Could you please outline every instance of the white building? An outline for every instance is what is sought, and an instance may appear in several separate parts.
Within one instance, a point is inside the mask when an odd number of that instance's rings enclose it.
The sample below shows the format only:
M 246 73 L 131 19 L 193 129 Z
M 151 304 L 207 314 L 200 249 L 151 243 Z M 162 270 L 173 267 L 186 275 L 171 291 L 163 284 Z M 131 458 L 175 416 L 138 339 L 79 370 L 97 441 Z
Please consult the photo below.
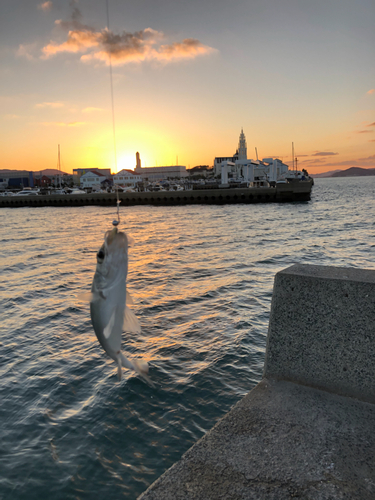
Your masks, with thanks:
M 102 183 L 106 181 L 108 177 L 100 173 L 92 171 L 90 171 L 83 174 L 80 178 L 80 186 L 82 189 L 89 188 L 100 188 L 102 187 Z
M 185 166 L 176 165 L 176 166 L 147 167 L 145 168 L 138 166 L 135 168 L 135 172 L 141 176 L 143 180 L 151 182 L 173 178 L 183 178 L 188 176 Z
M 259 179 L 263 179 L 274 182 L 280 179 L 284 179 L 290 174 L 288 165 L 284 164 L 280 159 L 275 158 L 264 158 L 260 160 L 247 159 L 247 145 L 245 136 L 242 128 L 239 139 L 238 149 L 233 157 L 216 157 L 214 160 L 214 176 L 221 175 L 222 183 L 226 184 L 229 179 L 229 174 L 236 179 L 242 179 L 250 182 Z
M 111 170 L 108 168 L 76 168 L 78 169 L 73 169 L 73 180 L 74 184 L 80 184 L 80 178 L 87 173 L 93 172 L 104 175 L 107 179 L 110 179 L 112 174 L 111 175 Z
M 137 183 L 142 181 L 142 176 L 138 174 L 131 170 L 125 169 L 124 169 L 117 173 L 118 174 L 113 175 L 113 182 L 114 186 L 130 186 L 134 188 L 135 187 Z
M 226 162 L 235 163 L 239 160 L 242 161 L 247 159 L 247 146 L 246 139 L 244 133 L 242 128 L 239 138 L 238 148 L 233 156 L 229 157 L 215 157 L 214 162 L 214 175 L 216 176 L 221 174 L 221 167 L 222 163 Z

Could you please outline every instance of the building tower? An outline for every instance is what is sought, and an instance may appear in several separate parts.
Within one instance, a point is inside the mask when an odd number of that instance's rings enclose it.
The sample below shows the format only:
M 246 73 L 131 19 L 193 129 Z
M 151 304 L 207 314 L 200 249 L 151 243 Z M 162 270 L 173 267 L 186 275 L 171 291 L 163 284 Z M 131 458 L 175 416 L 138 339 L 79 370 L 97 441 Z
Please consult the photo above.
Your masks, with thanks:
M 242 127 L 241 129 L 241 133 L 239 137 L 238 155 L 238 159 L 241 160 L 247 160 L 247 147 L 246 140 Z
M 136 169 L 141 169 L 141 163 L 140 156 L 139 152 L 136 152 Z

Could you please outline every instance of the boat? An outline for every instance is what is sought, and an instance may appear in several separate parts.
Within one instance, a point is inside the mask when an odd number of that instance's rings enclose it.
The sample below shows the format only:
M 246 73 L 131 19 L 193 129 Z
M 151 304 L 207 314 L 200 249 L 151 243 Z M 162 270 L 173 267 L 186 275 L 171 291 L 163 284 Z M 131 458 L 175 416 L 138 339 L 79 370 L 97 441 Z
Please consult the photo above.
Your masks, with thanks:
M 88 194 L 83 190 L 81 190 L 81 189 L 77 187 L 75 187 L 67 189 L 67 194 L 72 195 L 77 195 Z
M 13 194 L 13 196 L 35 196 L 39 194 L 39 190 L 37 189 L 27 188 L 27 187 L 22 190 L 18 192 Z

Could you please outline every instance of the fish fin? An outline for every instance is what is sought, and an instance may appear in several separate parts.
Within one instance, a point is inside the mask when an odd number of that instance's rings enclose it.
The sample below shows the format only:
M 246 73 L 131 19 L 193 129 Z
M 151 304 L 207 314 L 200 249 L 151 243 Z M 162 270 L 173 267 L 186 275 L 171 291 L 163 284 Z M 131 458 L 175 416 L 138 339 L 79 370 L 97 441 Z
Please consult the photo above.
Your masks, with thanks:
M 132 298 L 130 294 L 127 289 L 126 294 L 126 304 L 129 305 L 134 305 L 134 303 Z
M 133 365 L 135 370 L 142 378 L 148 382 L 150 386 L 155 387 L 154 383 L 152 381 L 148 375 L 149 370 L 149 366 L 147 362 L 146 362 L 141 359 L 133 359 L 132 362 Z
M 124 321 L 123 325 L 123 329 L 128 332 L 135 333 L 140 333 L 141 331 L 141 327 L 137 318 L 130 308 L 126 306 L 125 309 Z
M 114 310 L 107 326 L 104 328 L 103 333 L 105 338 L 108 339 L 110 335 L 112 332 L 115 322 L 116 313 L 116 309 L 114 309 Z
M 144 379 L 154 388 L 154 384 L 148 375 L 149 370 L 149 366 L 147 362 L 146 362 L 141 359 L 135 359 L 129 360 L 124 356 L 122 352 L 120 354 L 123 365 L 124 366 L 135 371 L 137 373 Z
M 147 362 L 141 359 L 133 359 L 132 362 L 133 366 L 135 367 L 137 372 L 143 375 L 147 375 L 149 371 L 149 366 Z
M 117 372 L 119 381 L 121 380 L 122 376 L 122 365 L 121 352 L 120 352 L 117 357 Z

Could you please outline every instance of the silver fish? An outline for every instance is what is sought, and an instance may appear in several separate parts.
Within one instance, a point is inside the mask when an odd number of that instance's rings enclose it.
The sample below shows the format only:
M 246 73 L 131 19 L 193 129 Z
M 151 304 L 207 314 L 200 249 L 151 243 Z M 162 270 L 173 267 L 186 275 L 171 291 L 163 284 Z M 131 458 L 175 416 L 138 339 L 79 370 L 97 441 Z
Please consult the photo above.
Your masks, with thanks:
M 135 371 L 147 380 L 148 366 L 147 362 L 138 359 L 128 360 L 121 351 L 121 342 L 123 329 L 128 332 L 140 333 L 141 329 L 137 318 L 127 305 L 131 301 L 126 289 L 126 283 L 128 267 L 128 238 L 126 234 L 115 228 L 106 232 L 104 242 L 97 254 L 97 265 L 92 285 L 90 297 L 90 308 L 92 324 L 99 342 L 107 354 L 117 363 L 119 379 L 121 379 L 122 371 L 122 366 Z

